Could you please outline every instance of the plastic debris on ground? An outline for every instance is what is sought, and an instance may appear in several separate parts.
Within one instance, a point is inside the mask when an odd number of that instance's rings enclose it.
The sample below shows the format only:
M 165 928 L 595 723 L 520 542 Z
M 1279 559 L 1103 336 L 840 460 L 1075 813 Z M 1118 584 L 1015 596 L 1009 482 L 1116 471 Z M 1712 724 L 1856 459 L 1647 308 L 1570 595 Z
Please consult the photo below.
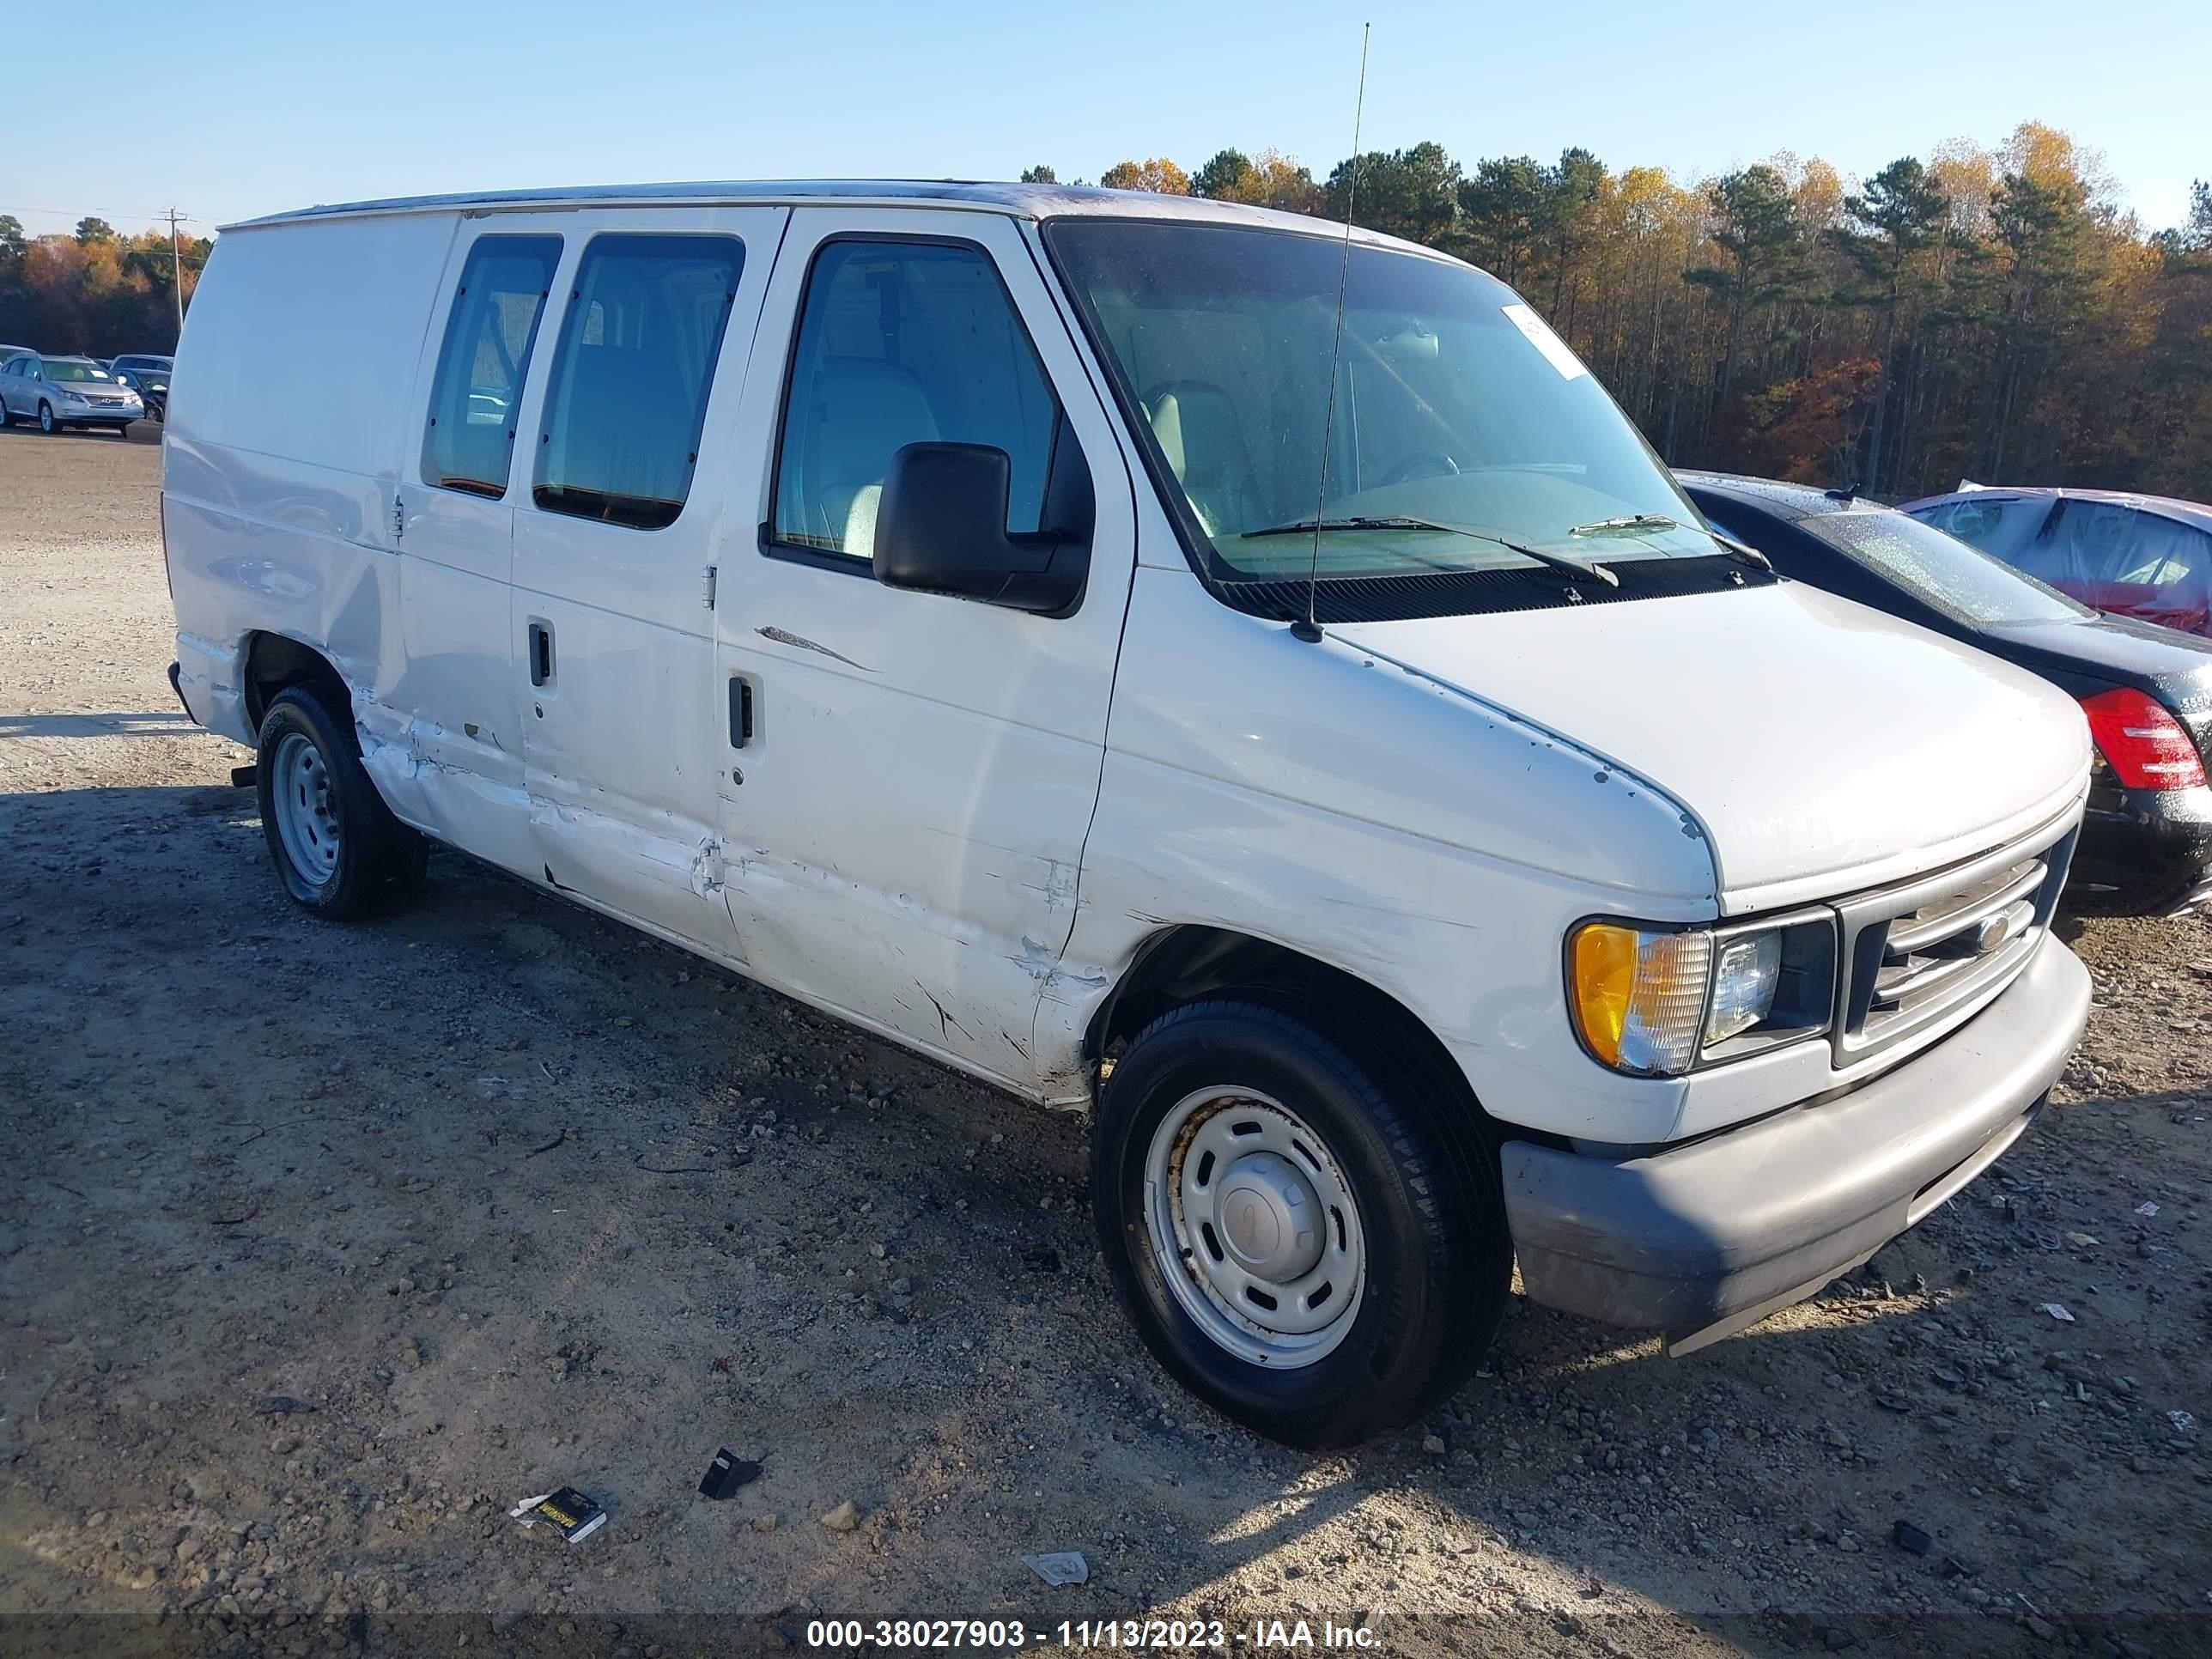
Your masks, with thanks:
M 2054 1301 L 2039 1304 L 2040 1308 L 2056 1320 L 2064 1322 L 2076 1322 L 2074 1316 L 2063 1304 Z
M 742 1487 L 759 1476 L 763 1469 L 761 1463 L 742 1460 L 725 1447 L 718 1451 L 698 1486 L 702 1496 L 718 1501 L 730 1498 Z
M 2135 1207 L 2134 1213 L 2147 1218 L 2154 1217 L 2160 1213 L 2160 1206 L 2155 1201 L 2147 1200 Z
M 1068 1551 L 1023 1555 L 1021 1559 L 1044 1583 L 1053 1586 L 1079 1585 L 1088 1582 L 1089 1573 L 1087 1560 L 1080 1552 Z

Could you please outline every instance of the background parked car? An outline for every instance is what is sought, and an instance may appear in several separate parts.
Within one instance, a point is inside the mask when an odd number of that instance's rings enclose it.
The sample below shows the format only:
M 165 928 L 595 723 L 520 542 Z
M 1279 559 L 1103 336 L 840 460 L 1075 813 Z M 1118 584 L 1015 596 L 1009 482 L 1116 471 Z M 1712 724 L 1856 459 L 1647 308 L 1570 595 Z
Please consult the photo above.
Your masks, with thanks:
M 33 349 L 23 346 L 3 343 L 0 343 L 0 364 L 3 364 L 12 357 L 31 352 Z
M 2099 754 L 2069 894 L 2095 894 L 2126 909 L 2158 914 L 2212 896 L 2212 789 L 2206 786 L 2205 760 L 2212 749 L 2212 640 L 2099 612 L 1910 515 L 1835 491 L 1724 475 L 1681 472 L 1677 478 L 1712 527 L 1763 552 L 1782 574 L 1960 640 L 2039 674 L 2081 701 Z
M 1906 503 L 1902 509 L 2104 612 L 2136 617 L 2198 635 L 2212 635 L 2212 507 L 2174 499 L 2085 489 L 2041 488 L 1996 488 L 1968 485 L 1955 492 Z
M 49 434 L 73 427 L 106 428 L 124 437 L 131 422 L 144 417 L 144 406 L 137 391 L 118 384 L 107 370 L 88 358 L 79 356 L 47 356 L 27 351 L 0 365 L 0 425 L 12 424 L 16 418 L 30 421 Z
M 122 354 L 109 363 L 110 371 L 119 382 L 131 386 L 140 393 L 148 415 L 158 422 L 165 422 L 168 383 L 174 366 L 172 357 L 144 354 Z

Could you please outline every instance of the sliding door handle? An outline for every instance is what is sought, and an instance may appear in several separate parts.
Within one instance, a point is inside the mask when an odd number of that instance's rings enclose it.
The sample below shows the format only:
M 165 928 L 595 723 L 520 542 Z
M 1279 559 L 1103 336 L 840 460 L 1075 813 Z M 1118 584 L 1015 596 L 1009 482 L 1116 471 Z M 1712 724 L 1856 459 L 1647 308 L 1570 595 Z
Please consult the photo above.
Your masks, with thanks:
M 732 675 L 728 682 L 728 711 L 730 745 L 734 749 L 743 749 L 748 745 L 754 732 L 754 691 L 750 681 L 742 675 Z
M 553 631 L 550 623 L 533 620 L 528 624 L 528 665 L 530 682 L 534 687 L 543 687 L 551 684 L 554 675 Z

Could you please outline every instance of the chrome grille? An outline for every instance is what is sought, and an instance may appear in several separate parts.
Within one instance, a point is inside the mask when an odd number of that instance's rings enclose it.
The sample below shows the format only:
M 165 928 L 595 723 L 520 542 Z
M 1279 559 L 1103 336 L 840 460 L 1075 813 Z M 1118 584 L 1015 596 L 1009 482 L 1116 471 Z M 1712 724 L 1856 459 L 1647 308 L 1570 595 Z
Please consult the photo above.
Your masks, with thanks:
M 2024 967 L 2050 922 L 2070 862 L 2079 823 L 2070 815 L 2022 841 L 1940 873 L 1854 897 L 1840 905 L 1844 970 L 1832 1043 L 1838 1069 L 1854 1065 L 1933 1028 L 1960 1007 L 1995 994 Z

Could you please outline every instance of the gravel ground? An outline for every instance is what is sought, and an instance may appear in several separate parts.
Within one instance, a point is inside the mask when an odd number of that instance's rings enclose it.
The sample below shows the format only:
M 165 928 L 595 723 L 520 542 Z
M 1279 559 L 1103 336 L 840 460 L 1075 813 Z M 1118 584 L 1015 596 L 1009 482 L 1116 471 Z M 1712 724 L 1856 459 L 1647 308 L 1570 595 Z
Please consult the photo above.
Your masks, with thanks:
M 434 858 L 427 901 L 399 919 L 350 930 L 312 922 L 281 897 L 248 793 L 227 786 L 244 753 L 185 723 L 171 699 L 154 443 L 4 434 L 0 454 L 0 1649 L 20 1653 L 727 1653 L 805 1644 L 811 1620 L 920 1617 L 1059 1622 L 1139 1616 L 1258 1621 L 1360 1623 L 1390 1652 L 1663 1656 L 1815 1651 L 2179 1653 L 2211 1649 L 2212 1337 L 2212 929 L 2203 919 L 2067 924 L 2099 984 L 2090 1035 L 2049 1113 L 1998 1168 L 1847 1284 L 1691 1359 L 1520 1304 L 1479 1376 L 1427 1425 L 1351 1455 L 1307 1458 L 1228 1426 L 1171 1387 L 1123 1326 L 1099 1267 L 1082 1200 L 1083 1127 L 983 1091 L 454 854 Z M 574 1547 L 507 1518 L 515 1500 L 568 1482 L 607 1503 L 607 1525 Z M 730 1503 L 693 1491 L 720 1446 L 764 1467 Z M 1080 1549 L 1089 1583 L 1048 1589 L 1020 1556 Z

